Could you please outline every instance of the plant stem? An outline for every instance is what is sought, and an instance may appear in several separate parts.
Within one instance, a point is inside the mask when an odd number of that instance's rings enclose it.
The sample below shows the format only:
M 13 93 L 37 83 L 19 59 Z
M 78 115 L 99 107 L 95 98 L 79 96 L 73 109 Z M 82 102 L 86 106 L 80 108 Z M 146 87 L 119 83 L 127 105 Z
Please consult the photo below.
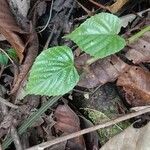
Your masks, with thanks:
M 126 44 L 130 44 L 134 42 L 139 38 L 142 36 L 144 36 L 142 35 L 148 31 L 150 31 L 150 25 L 145 27 L 137 33 L 126 40 L 127 41 Z M 95 62 L 99 59 L 101 58 L 97 58 L 93 57 L 89 59 L 88 59 L 86 63 L 87 67 L 88 66 Z
M 30 117 L 26 119 L 22 125 L 18 128 L 18 134 L 20 135 L 24 133 L 27 129 L 29 127 L 31 127 L 34 122 L 38 120 L 41 115 L 56 102 L 58 101 L 61 96 L 58 96 L 50 98 L 47 102 L 44 103 L 38 111 L 33 113 Z M 11 137 L 7 137 L 4 141 L 2 145 L 3 149 L 9 148 L 8 147 L 13 141 Z
M 127 39 L 127 43 L 130 44 L 134 42 L 139 38 L 145 33 L 148 31 L 150 31 L 150 25 L 148 26 L 147 26 L 140 31 L 134 35 Z

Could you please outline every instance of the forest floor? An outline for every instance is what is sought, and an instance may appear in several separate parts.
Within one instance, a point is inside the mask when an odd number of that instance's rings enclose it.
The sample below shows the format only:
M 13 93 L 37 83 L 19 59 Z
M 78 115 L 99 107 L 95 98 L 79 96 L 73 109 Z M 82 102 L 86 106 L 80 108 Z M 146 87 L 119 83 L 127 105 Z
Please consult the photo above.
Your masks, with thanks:
M 0 0 L 0 150 L 63 150 L 150 150 L 150 83 L 150 0 L 116 0 L 115 2 L 111 0 Z M 85 63 L 91 56 L 82 51 L 82 48 L 69 39 L 63 37 L 69 34 L 82 24 L 89 18 L 93 18 L 98 14 L 102 13 L 107 14 L 113 14 L 122 20 L 121 28 L 119 35 L 125 39 L 127 39 L 125 47 L 120 51 L 111 53 L 106 57 L 94 60 L 86 69 Z M 28 82 L 32 66 L 40 54 L 50 48 L 64 45 L 70 47 L 74 57 L 75 65 L 80 74 L 80 79 L 75 87 L 64 94 L 41 94 L 34 90 L 44 91 L 45 88 L 51 92 L 55 93 L 64 92 L 70 78 L 71 81 L 71 75 L 67 73 L 66 81 L 60 74 L 61 82 L 65 82 L 63 88 L 57 84 L 53 84 L 57 78 L 52 80 L 45 74 L 46 70 L 41 70 L 38 77 L 47 78 L 47 82 L 51 81 L 47 87 L 44 87 L 46 83 L 38 87 L 36 82 L 33 88 L 34 92 L 24 96 L 26 85 Z M 79 37 L 86 45 L 95 41 L 87 41 L 88 37 L 81 39 L 85 31 L 83 29 Z M 90 32 L 91 35 L 97 32 L 98 28 L 93 28 L 98 25 L 93 23 L 86 27 L 93 27 Z M 113 28 L 113 23 L 107 24 L 103 23 L 106 28 Z M 54 69 L 52 63 L 49 65 L 45 64 L 45 66 Z M 102 45 L 105 39 L 98 44 Z M 62 56 L 60 59 L 67 58 Z M 44 64 L 47 61 L 43 59 Z M 97 48 L 96 45 L 93 50 Z

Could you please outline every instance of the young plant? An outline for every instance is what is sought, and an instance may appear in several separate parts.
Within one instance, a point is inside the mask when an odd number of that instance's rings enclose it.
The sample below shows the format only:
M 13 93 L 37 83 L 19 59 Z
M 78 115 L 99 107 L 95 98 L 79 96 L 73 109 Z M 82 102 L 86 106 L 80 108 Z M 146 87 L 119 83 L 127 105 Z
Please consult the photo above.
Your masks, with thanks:
M 51 96 L 62 95 L 72 90 L 79 80 L 79 76 L 75 67 L 74 63 L 74 59 L 72 51 L 69 47 L 65 46 L 55 46 L 57 47 L 50 48 L 44 51 L 37 57 L 31 69 L 26 89 L 26 94 L 44 95 Z M 92 62 L 100 58 L 103 58 L 110 55 L 120 51 L 126 44 L 125 40 L 121 37 L 118 34 L 121 28 L 121 21 L 118 17 L 108 13 L 100 13 L 88 19 L 69 35 L 65 36 L 65 38 L 69 38 L 77 44 L 81 50 L 93 56 Z

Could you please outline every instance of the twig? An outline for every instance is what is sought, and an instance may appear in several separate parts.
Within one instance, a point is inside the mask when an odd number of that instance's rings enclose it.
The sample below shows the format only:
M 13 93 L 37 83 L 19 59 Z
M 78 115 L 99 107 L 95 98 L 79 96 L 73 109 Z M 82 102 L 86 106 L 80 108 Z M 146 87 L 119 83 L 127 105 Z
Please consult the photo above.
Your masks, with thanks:
M 108 8 L 101 4 L 96 2 L 97 1 L 91 0 L 89 0 L 89 1 L 100 8 L 102 8 L 102 9 L 110 11 Z
M 17 105 L 13 104 L 1 97 L 0 98 L 0 103 L 2 103 L 12 108 L 17 109 L 19 107 Z
M 13 139 L 16 149 L 17 150 L 23 150 L 20 140 L 20 139 L 16 130 L 14 126 L 12 124 L 11 131 L 11 135 Z
M 108 127 L 110 126 L 118 123 L 129 119 L 143 114 L 146 113 L 150 112 L 150 106 L 149 108 L 143 109 L 137 112 L 134 112 L 120 117 L 104 123 L 99 125 L 97 125 L 93 127 L 87 128 L 77 132 L 61 137 L 55 139 L 50 141 L 46 142 L 40 144 L 27 149 L 25 150 L 44 150 L 44 149 L 49 147 L 55 144 L 57 144 L 73 138 L 80 136 L 84 134 L 86 134 L 90 132 L 92 132 L 99 129 Z
M 48 47 L 54 33 L 55 27 L 55 25 L 54 25 L 51 32 L 49 36 L 43 49 L 44 50 L 46 50 Z
M 43 32 L 47 27 L 48 26 L 52 16 L 53 3 L 54 0 L 52 0 L 50 9 L 48 21 L 47 22 L 43 29 L 40 30 L 39 33 Z
M 92 12 L 85 7 L 79 2 L 76 0 L 77 4 L 89 15 L 87 16 L 92 16 Z

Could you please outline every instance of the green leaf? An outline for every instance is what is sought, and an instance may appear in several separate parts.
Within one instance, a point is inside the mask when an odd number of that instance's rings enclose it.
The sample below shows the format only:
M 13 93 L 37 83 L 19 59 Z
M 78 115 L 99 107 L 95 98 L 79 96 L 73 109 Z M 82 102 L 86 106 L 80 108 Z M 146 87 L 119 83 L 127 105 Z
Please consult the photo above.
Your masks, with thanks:
M 17 56 L 16 51 L 12 48 L 8 49 L 7 52 L 8 54 L 12 59 L 17 60 Z
M 0 52 L 0 64 L 5 65 L 7 65 L 8 62 L 8 58 L 4 53 Z
M 66 36 L 65 37 L 70 39 L 76 43 L 81 49 L 92 56 L 99 58 L 103 58 L 110 55 L 115 53 L 121 50 L 125 45 L 125 40 L 117 34 L 120 32 L 121 26 L 121 20 L 116 16 L 112 14 L 106 13 L 100 13 L 88 19 L 83 23 L 74 31 L 70 34 Z
M 37 58 L 31 69 L 30 75 L 29 76 L 29 80 L 27 84 L 27 94 L 44 95 L 51 96 L 62 95 L 72 90 L 79 80 L 79 76 L 74 66 L 74 62 L 73 60 L 74 58 L 72 52 L 70 48 L 66 46 L 58 46 L 56 47 L 50 48 L 42 52 Z

